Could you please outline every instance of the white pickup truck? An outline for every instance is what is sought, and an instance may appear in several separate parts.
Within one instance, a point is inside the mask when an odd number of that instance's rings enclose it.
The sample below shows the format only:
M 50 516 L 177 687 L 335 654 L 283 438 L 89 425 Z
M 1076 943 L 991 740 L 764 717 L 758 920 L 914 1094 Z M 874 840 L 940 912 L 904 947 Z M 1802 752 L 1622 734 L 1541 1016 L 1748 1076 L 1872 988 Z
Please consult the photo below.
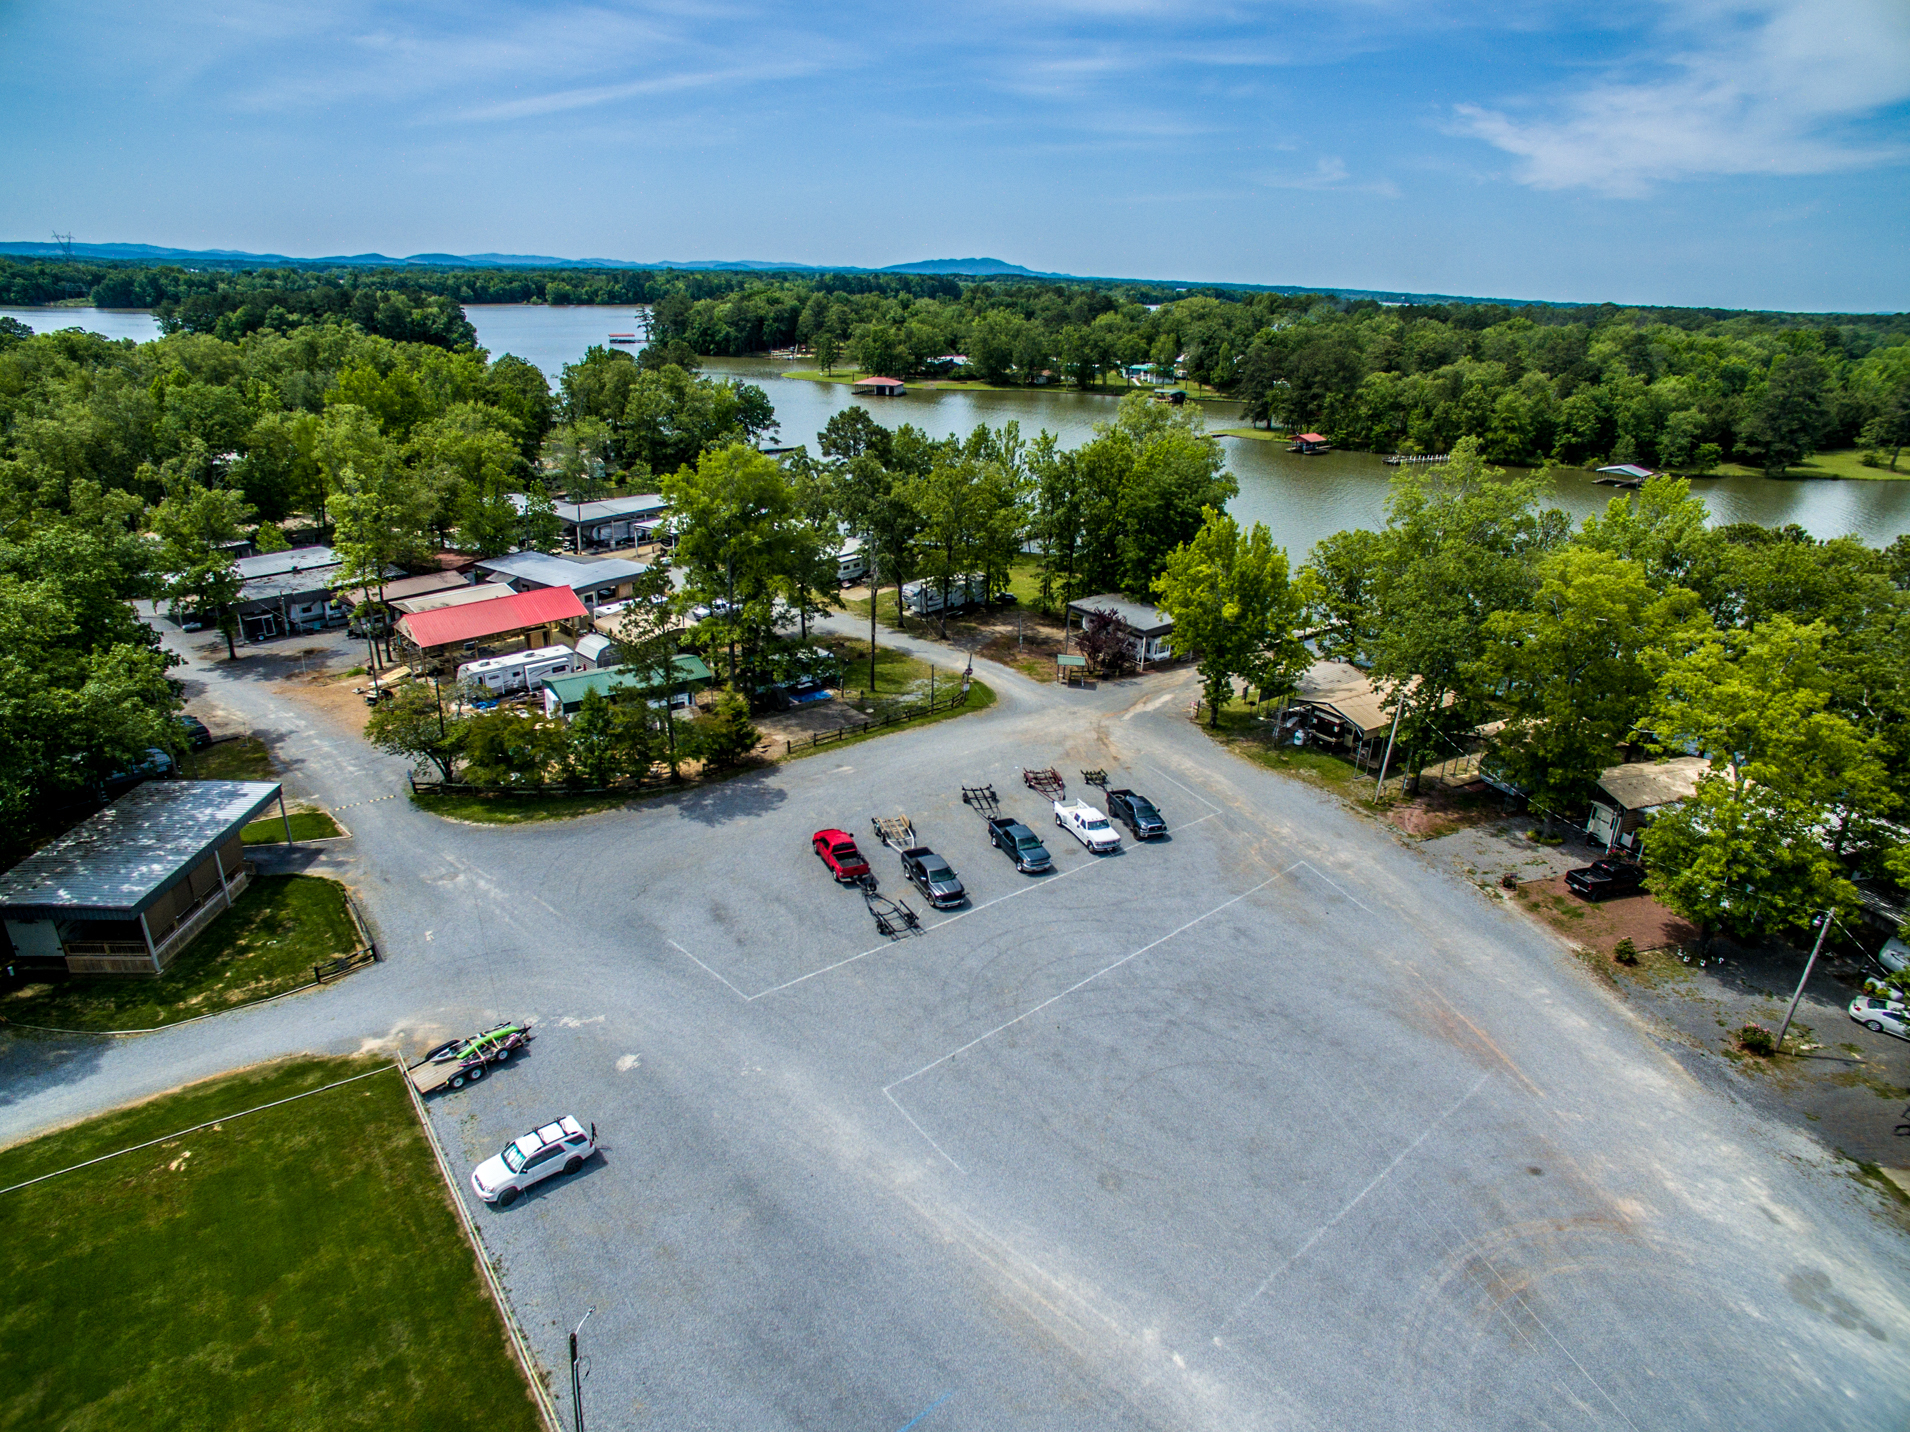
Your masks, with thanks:
M 1120 848 L 1120 838 L 1103 812 L 1080 800 L 1064 800 L 1053 802 L 1056 824 L 1072 833 L 1086 848 L 1097 854 L 1112 852 Z

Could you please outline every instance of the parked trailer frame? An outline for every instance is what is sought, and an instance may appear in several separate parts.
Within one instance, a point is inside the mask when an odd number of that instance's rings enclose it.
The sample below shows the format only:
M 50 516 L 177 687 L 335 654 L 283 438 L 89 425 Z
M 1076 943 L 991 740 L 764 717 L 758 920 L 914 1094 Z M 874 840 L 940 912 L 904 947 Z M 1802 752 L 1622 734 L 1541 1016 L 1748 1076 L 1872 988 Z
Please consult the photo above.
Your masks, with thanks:
M 1023 768 L 1022 774 L 1025 784 L 1051 802 L 1057 802 L 1065 799 L 1065 783 L 1054 768 L 1032 769 Z

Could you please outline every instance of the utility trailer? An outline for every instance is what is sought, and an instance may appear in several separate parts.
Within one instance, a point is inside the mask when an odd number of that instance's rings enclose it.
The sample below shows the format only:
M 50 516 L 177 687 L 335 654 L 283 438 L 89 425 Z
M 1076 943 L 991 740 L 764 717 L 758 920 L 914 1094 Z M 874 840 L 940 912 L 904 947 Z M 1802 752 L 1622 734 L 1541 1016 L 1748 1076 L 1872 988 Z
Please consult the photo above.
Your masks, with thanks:
M 1051 802 L 1057 802 L 1065 799 L 1065 783 L 1054 768 L 1034 769 L 1024 768 L 1022 773 L 1025 784 Z
M 1099 787 L 1105 790 L 1108 784 L 1107 770 L 1099 768 L 1089 769 L 1084 768 L 1080 771 L 1084 783 L 1091 786 Z
M 1000 814 L 999 800 L 992 784 L 962 787 L 962 797 L 963 803 L 972 807 L 985 818 L 992 818 Z
M 900 852 L 915 847 L 918 843 L 910 820 L 905 814 L 892 817 L 873 817 L 872 826 L 881 843 Z
M 533 1038 L 529 1024 L 505 1023 L 467 1038 L 452 1040 L 430 1051 L 420 1063 L 407 1069 L 407 1076 L 421 1095 L 461 1087 L 484 1076 L 488 1065 L 507 1061 Z
M 914 932 L 919 932 L 921 927 L 919 916 L 905 903 L 891 900 L 878 894 L 871 888 L 864 888 L 865 901 L 880 933 L 892 939 Z

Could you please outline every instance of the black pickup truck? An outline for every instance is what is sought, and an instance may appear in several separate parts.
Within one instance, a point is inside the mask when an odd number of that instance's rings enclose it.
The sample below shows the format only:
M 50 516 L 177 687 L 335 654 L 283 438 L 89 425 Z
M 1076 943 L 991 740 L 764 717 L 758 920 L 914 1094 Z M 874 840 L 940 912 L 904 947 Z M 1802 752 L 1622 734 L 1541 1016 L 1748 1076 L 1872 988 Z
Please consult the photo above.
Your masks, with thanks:
M 901 863 L 904 874 L 920 891 L 932 907 L 945 908 L 961 904 L 966 898 L 966 891 L 947 860 L 927 847 L 916 846 L 901 851 Z
M 1167 835 L 1167 826 L 1157 808 L 1148 800 L 1129 789 L 1119 788 L 1106 790 L 1108 815 L 1126 824 L 1138 841 Z
M 1038 873 L 1052 868 L 1052 859 L 1045 847 L 1029 828 L 1010 816 L 988 817 L 987 824 L 992 842 L 1013 860 L 1018 870 L 1024 873 Z
M 1638 889 L 1645 877 L 1644 867 L 1633 862 L 1612 858 L 1607 858 L 1568 872 L 1565 878 L 1568 888 L 1586 900 L 1596 900 L 1620 892 Z

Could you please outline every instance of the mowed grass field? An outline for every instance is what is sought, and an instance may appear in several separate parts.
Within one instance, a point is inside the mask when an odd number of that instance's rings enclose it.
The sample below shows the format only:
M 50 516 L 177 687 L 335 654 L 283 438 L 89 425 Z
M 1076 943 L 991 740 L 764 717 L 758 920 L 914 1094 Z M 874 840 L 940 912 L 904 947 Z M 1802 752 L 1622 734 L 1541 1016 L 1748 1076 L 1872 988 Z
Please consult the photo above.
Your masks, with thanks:
M 529 1432 L 541 1423 L 398 1074 L 390 1070 L 1 1195 L 8 1232 L 0 1258 L 9 1292 L 0 1309 L 0 1427 L 27 1429 L 454 1429 Z M 1 1187 L 378 1068 L 374 1060 L 302 1060 L 196 1085 L 6 1151 Z
M 0 994 L 0 1021 L 61 1030 L 131 1030 L 155 1028 L 298 988 L 313 981 L 313 966 L 353 952 L 359 945 L 342 884 L 324 877 L 295 875 L 258 876 L 244 893 L 180 953 L 160 977 L 71 977 L 23 983 Z

